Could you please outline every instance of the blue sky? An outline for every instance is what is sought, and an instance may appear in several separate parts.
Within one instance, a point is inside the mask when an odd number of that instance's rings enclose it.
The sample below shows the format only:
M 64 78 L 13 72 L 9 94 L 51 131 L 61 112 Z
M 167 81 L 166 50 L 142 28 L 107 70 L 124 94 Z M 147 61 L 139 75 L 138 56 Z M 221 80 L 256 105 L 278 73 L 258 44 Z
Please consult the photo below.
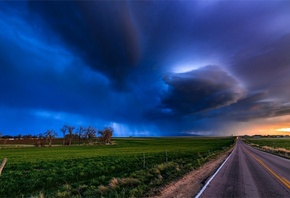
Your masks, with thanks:
M 290 128 L 290 55 L 290 1 L 84 1 L 32 1 L 10 2 L 0 1 L 0 131 L 4 134 L 38 134 L 50 129 L 57 131 L 65 124 L 80 126 L 93 126 L 99 129 L 110 125 L 114 129 L 117 136 L 217 135 L 263 133 Z

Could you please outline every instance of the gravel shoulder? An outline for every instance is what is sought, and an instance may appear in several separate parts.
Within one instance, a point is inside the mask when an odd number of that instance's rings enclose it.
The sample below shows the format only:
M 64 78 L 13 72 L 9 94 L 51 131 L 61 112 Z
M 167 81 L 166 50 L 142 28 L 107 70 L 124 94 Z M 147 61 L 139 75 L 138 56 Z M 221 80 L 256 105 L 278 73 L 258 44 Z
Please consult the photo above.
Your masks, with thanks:
M 207 162 L 199 168 L 190 172 L 180 179 L 171 183 L 164 187 L 160 189 L 160 193 L 159 195 L 154 197 L 155 198 L 173 198 L 190 197 L 194 197 L 200 190 L 206 182 L 210 177 L 219 167 L 227 157 L 229 155 L 233 148 L 231 148 L 231 149 L 219 155 L 214 159 L 211 159 L 211 160 Z

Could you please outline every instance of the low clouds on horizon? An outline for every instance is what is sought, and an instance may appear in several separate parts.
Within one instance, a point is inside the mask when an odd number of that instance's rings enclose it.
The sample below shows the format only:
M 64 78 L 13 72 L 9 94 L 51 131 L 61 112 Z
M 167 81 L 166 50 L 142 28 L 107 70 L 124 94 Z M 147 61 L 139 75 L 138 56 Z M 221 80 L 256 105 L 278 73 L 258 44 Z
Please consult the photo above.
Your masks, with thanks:
M 286 1 L 248 1 L 244 2 L 214 1 L 120 1 L 78 1 L 68 2 L 48 1 L 42 2 L 24 1 L 22 2 L 0 2 L 0 117 L 0 131 L 4 133 L 39 133 L 51 128 L 58 130 L 63 124 L 82 125 L 92 125 L 98 128 L 113 126 L 118 136 L 139 135 L 143 136 L 196 134 L 201 135 L 227 135 L 233 133 L 231 128 L 245 122 L 250 128 L 253 120 L 290 115 L 290 77 L 290 25 L 290 4 Z

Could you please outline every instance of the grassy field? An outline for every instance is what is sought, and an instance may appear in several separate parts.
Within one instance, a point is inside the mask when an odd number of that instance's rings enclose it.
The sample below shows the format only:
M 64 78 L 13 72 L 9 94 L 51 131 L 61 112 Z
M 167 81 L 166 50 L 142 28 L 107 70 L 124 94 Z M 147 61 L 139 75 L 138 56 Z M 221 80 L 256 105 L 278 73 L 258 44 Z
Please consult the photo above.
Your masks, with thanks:
M 251 143 L 259 145 L 260 147 L 267 146 L 274 148 L 284 148 L 288 150 L 290 150 L 290 138 L 248 138 L 245 140 Z
M 278 155 L 285 158 L 289 158 L 290 160 L 290 138 L 248 138 L 244 139 L 245 142 L 253 146 L 266 152 L 272 153 L 273 154 Z
M 41 196 L 48 197 L 137 197 L 148 194 L 149 189 L 153 189 L 180 176 L 193 169 L 198 167 L 210 158 L 227 149 L 235 142 L 234 138 L 126 138 L 113 139 L 115 145 L 100 145 L 92 146 L 84 145 L 48 147 L 37 148 L 35 147 L 21 147 L 0 148 L 0 161 L 5 157 L 8 161 L 0 177 L 0 193 L 1 197 Z

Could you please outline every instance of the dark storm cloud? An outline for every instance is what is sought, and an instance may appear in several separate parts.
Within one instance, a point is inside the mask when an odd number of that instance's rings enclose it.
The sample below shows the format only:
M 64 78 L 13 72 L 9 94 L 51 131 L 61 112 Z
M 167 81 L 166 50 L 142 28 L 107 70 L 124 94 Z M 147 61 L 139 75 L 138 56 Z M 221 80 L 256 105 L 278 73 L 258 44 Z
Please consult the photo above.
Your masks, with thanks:
M 240 80 L 247 89 L 247 97 L 241 100 L 237 103 L 223 110 L 223 113 L 218 115 L 234 120 L 247 121 L 258 118 L 267 118 L 285 115 L 289 115 L 289 105 L 290 93 L 288 87 L 290 84 L 290 80 L 289 76 L 290 72 L 290 60 L 289 56 L 290 52 L 290 34 L 286 34 L 282 36 L 265 43 L 258 48 L 250 49 L 246 48 L 238 52 L 232 59 L 232 66 L 230 69 L 235 76 Z
M 272 96 L 287 95 L 289 98 L 290 94 L 289 89 L 287 89 L 290 83 L 290 77 L 289 79 L 290 69 L 290 34 L 286 34 L 281 37 L 273 42 L 267 43 L 262 47 L 253 52 L 249 51 L 242 52 L 237 55 L 233 60 L 233 67 L 230 69 L 244 82 L 248 89 L 259 90 L 267 90 Z
M 1 70 L 0 77 L 0 83 L 3 85 L 0 87 L 1 95 L 1 104 L 22 108 L 47 108 L 52 110 L 61 111 L 85 113 L 88 109 L 83 107 L 83 103 L 89 106 L 93 105 L 97 94 L 101 94 L 105 97 L 108 97 L 105 90 L 107 89 L 106 85 L 98 75 L 94 75 L 96 77 L 94 80 L 83 78 L 82 74 L 86 72 L 79 68 L 71 69 L 64 69 L 64 71 L 58 71 L 51 67 L 51 62 L 42 63 L 41 65 L 37 65 L 33 64 L 33 61 L 29 61 L 26 57 L 36 56 L 35 54 L 31 54 L 15 47 L 11 49 L 15 57 L 22 60 L 21 64 L 17 63 L 13 57 L 1 56 L 0 54 L 0 61 L 8 67 Z M 99 102 L 106 101 L 102 98 Z
M 226 119 L 234 120 L 239 121 L 249 121 L 253 119 L 262 118 L 266 118 L 287 115 L 289 115 L 290 111 L 290 106 L 289 102 L 285 102 L 280 100 L 277 100 L 269 99 L 269 94 L 265 92 L 259 92 L 257 93 L 248 93 L 248 96 L 244 98 L 237 103 L 229 107 L 227 107 L 220 112 L 216 115 L 215 116 L 223 117 Z
M 227 73 L 217 66 L 207 66 L 199 69 L 184 73 L 170 74 L 165 76 L 164 80 L 169 86 L 168 90 L 165 96 L 162 100 L 162 108 L 170 110 L 170 113 L 184 115 L 196 113 L 204 111 L 208 111 L 214 109 L 219 108 L 230 105 L 237 102 L 244 95 L 244 91 L 239 85 L 237 81 Z
M 221 134 L 227 125 L 241 121 L 250 123 L 252 119 L 289 115 L 290 83 L 289 77 L 290 31 L 290 5 L 288 1 L 188 1 L 60 1 L 24 2 L 0 2 L 0 92 L 0 109 L 9 115 L 3 123 L 12 123 L 15 112 L 20 108 L 23 118 L 27 110 L 27 118 L 35 119 L 39 118 L 41 125 L 50 125 L 54 120 L 57 126 L 61 124 L 54 114 L 61 111 L 70 122 L 89 119 L 104 124 L 113 123 L 116 128 L 124 130 L 123 136 L 131 129 L 135 131 L 142 130 L 142 134 L 162 134 L 169 135 L 192 134 Z
M 138 62 L 140 54 L 140 49 L 138 37 L 138 33 L 130 15 L 130 11 L 126 5 L 126 2 L 99 2 L 89 1 L 61 2 L 53 1 L 37 2 L 30 2 L 31 11 L 38 13 L 37 17 L 39 16 L 43 18 L 44 25 L 48 25 L 66 44 L 70 48 L 77 54 L 83 58 L 90 67 L 107 75 L 110 79 L 115 87 L 124 88 L 126 81 L 128 71 L 132 69 Z M 35 15 L 30 16 L 35 18 Z
M 253 5 L 245 4 L 215 2 L 203 7 L 197 2 L 165 2 L 161 1 L 155 2 L 106 2 L 78 1 L 69 3 L 52 1 L 44 2 L 37 2 L 31 1 L 28 6 L 33 14 L 28 18 L 29 22 L 41 27 L 48 29 L 61 38 L 64 43 L 79 56 L 81 56 L 90 67 L 105 74 L 112 82 L 115 88 L 125 89 L 131 80 L 142 71 L 147 73 L 158 70 L 167 72 L 170 63 L 191 57 L 204 57 L 212 54 L 221 56 L 225 53 L 239 49 L 244 43 L 251 39 L 251 45 L 261 42 L 269 38 L 262 37 L 259 30 L 263 20 L 270 18 L 269 11 L 277 9 L 278 5 L 266 6 L 257 6 L 255 10 L 249 7 Z M 245 21 L 245 16 L 252 19 Z M 255 17 L 259 11 L 259 17 Z M 245 9 L 240 9 L 241 5 Z
M 9 107 L 36 111 L 38 110 L 42 111 L 63 112 L 81 115 L 91 117 L 100 117 L 104 120 L 112 119 L 112 113 L 115 120 L 123 121 L 123 119 L 130 119 L 133 123 L 138 116 L 129 114 L 125 117 L 123 112 L 127 111 L 127 103 L 132 104 L 137 103 L 125 94 L 116 95 L 116 93 L 110 92 L 109 80 L 100 74 L 91 70 L 82 63 L 79 59 L 74 57 L 69 53 L 65 51 L 44 46 L 43 43 L 36 43 L 30 40 L 25 43 L 21 38 L 12 36 L 4 38 L 0 35 L 1 44 L 0 47 L 0 60 L 1 64 L 0 81 L 0 90 L 1 94 L 0 107 Z
M 288 23 L 285 15 L 289 10 L 288 2 L 283 1 L 278 3 L 272 1 L 262 4 L 259 2 L 248 2 L 212 1 L 210 2 L 194 1 L 181 2 L 173 1 L 168 2 L 159 1 L 155 2 L 140 2 L 132 4 L 133 12 L 144 41 L 144 57 L 149 57 L 154 60 L 157 58 L 160 62 L 169 65 L 173 62 L 188 60 L 196 58 L 205 60 L 211 59 L 211 56 L 219 56 L 227 59 L 239 50 L 245 47 L 256 47 L 260 44 L 282 35 L 286 28 L 283 22 Z M 215 65 L 215 62 L 210 63 Z

